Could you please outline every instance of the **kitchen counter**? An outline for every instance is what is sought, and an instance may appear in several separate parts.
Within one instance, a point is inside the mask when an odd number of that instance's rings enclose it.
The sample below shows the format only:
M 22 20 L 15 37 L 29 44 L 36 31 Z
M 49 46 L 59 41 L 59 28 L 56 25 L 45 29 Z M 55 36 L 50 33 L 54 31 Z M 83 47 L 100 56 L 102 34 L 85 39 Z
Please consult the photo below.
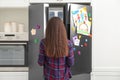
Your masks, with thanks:
M 29 67 L 0 67 L 0 72 L 28 72 L 29 71 Z

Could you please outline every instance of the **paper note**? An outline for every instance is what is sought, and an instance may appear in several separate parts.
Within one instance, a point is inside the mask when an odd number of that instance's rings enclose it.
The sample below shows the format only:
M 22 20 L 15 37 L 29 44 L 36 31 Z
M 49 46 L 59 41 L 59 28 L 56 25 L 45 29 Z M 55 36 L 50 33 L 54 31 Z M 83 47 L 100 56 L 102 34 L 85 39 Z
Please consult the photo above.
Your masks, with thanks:
M 36 35 L 36 29 L 31 29 L 31 35 Z
M 80 41 L 77 36 L 77 35 L 73 37 L 73 42 L 75 46 L 79 46 L 80 42 Z
M 78 39 L 76 39 L 74 43 L 75 46 L 79 46 L 80 40 Z

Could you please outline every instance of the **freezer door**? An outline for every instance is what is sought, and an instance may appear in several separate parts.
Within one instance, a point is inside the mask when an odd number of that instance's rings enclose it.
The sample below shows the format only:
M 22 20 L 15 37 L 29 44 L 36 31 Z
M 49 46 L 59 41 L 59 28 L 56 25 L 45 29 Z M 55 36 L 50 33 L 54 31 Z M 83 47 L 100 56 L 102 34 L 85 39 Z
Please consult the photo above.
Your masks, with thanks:
M 44 37 L 44 14 L 45 16 L 44 9 L 44 4 L 40 3 L 42 4 L 31 4 L 29 8 L 29 34 L 30 38 L 29 45 L 29 51 L 28 53 L 29 57 L 28 55 L 29 59 L 29 80 L 43 80 L 43 71 L 42 67 L 39 66 L 37 62 L 39 53 L 39 44 L 40 40 Z M 34 31 L 36 31 L 36 34 L 34 34 Z M 32 34 L 30 33 L 33 32 Z
M 71 4 L 70 7 L 70 39 L 73 41 L 74 45 L 75 62 L 75 64 L 72 68 L 72 73 L 75 74 L 90 73 L 91 71 L 91 65 L 92 65 L 91 61 L 92 57 L 91 59 L 92 51 L 91 52 L 92 48 L 92 36 L 91 38 L 92 32 L 92 7 L 87 5 L 73 4 Z

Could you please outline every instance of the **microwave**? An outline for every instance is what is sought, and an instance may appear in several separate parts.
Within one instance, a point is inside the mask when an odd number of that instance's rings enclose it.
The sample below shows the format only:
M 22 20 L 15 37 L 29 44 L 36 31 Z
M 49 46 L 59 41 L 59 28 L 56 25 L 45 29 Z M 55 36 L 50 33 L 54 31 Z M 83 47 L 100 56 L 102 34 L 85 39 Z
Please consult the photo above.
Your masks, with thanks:
M 12 42 L 8 43 L 10 42 L 7 42 L 3 43 L 5 42 L 0 42 L 0 67 L 18 67 L 16 66 L 21 67 L 27 67 L 28 65 L 28 46 L 26 42 L 18 42 L 20 43 L 16 42 Z

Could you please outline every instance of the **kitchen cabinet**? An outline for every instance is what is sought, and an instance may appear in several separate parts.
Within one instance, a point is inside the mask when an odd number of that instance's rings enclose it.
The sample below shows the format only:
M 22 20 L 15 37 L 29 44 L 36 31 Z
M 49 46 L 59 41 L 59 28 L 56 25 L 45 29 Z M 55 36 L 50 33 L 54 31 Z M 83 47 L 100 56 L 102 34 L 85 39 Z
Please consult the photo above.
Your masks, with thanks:
M 28 80 L 28 72 L 0 72 L 0 80 Z
M 0 41 L 1 41 L 5 40 L 4 38 L 6 33 L 7 34 L 12 34 L 16 35 L 15 37 L 17 39 L 21 39 L 20 42 L 21 40 L 28 41 L 29 38 L 28 33 L 28 28 L 29 30 L 28 23 L 29 17 L 29 13 L 28 9 L 29 11 L 28 7 L 0 7 Z M 10 37 L 6 37 L 6 40 L 7 40 L 11 40 L 11 39 Z M 17 38 L 17 35 L 20 35 L 21 35 L 21 37 L 19 36 Z
M 29 0 L 0 0 L 0 7 L 22 7 L 30 5 L 29 4 Z
M 90 3 L 92 1 L 90 0 L 30 0 L 30 3 Z

